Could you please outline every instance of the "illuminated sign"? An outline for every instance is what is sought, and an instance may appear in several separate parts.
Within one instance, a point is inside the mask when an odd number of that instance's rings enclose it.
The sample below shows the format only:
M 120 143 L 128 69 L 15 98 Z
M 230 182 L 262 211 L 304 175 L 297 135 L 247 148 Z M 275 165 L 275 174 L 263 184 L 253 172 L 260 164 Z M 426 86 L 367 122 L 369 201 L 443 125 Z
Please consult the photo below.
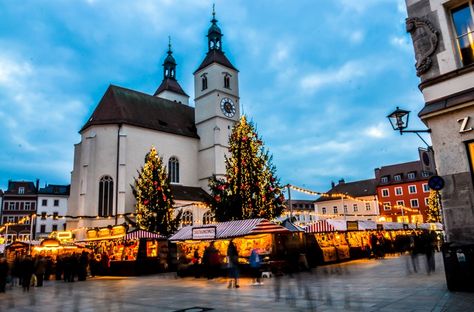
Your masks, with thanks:
M 216 237 L 216 228 L 214 225 L 213 227 L 209 227 L 193 228 L 192 231 L 192 239 L 215 239 Z
M 359 230 L 358 226 L 358 222 L 356 221 L 347 221 L 347 231 L 355 231 Z

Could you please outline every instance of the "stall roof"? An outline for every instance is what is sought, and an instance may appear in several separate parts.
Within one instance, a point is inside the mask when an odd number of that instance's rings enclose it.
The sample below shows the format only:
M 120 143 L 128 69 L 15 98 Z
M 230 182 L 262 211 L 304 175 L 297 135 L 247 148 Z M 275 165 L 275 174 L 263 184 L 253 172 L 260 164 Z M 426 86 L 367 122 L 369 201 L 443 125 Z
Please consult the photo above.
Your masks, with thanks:
M 358 220 L 358 229 L 361 230 L 375 230 L 377 229 L 377 225 L 375 221 Z
M 344 220 L 336 220 L 328 219 L 326 220 L 320 220 L 314 223 L 309 225 L 305 228 L 305 232 L 308 233 L 318 233 L 322 232 L 341 231 L 346 231 L 347 229 L 347 222 Z
M 416 229 L 416 225 L 411 223 L 407 224 L 408 223 L 390 222 L 383 222 L 378 224 L 382 224 L 384 230 L 395 230 L 412 229 Z
M 145 238 L 160 239 L 168 239 L 164 236 L 156 233 L 154 233 L 139 229 L 136 229 L 126 234 L 125 238 L 126 240 L 135 239 Z
M 216 227 L 216 235 L 215 239 L 219 239 L 244 236 L 251 234 L 270 233 L 291 233 L 288 229 L 264 219 L 260 218 L 258 219 L 237 220 L 213 224 L 205 226 L 188 226 L 181 229 L 169 238 L 170 241 L 191 240 L 193 229 L 211 228 Z
M 304 232 L 304 229 L 297 225 L 296 225 L 287 218 L 288 219 L 283 220 L 281 225 L 287 229 L 292 232 Z

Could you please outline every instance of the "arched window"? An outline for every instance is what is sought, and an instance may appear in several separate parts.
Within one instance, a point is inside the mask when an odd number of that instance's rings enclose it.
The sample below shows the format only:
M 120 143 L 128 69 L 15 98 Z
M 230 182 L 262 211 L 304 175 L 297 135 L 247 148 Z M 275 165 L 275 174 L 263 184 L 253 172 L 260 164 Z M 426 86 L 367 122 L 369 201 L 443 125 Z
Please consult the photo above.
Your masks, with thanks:
M 227 73 L 224 77 L 224 87 L 230 89 L 230 75 L 228 74 Z
M 202 90 L 206 90 L 208 87 L 208 82 L 206 74 L 202 74 L 204 75 L 201 75 L 202 81 Z
M 174 156 L 172 156 L 169 160 L 168 165 L 168 169 L 170 181 L 172 183 L 179 183 L 179 163 L 178 159 Z
M 192 225 L 193 223 L 193 215 L 192 211 L 188 210 L 184 212 L 182 216 L 182 225 L 184 226 L 188 225 Z
M 113 187 L 113 181 L 112 177 L 108 176 L 104 176 L 100 179 L 99 186 L 99 191 L 98 214 L 100 216 L 111 216 L 113 213 L 113 196 L 114 192 Z
M 208 211 L 203 214 L 203 224 L 206 225 L 204 224 L 209 224 L 214 223 L 215 219 L 214 220 L 214 216 L 211 211 Z

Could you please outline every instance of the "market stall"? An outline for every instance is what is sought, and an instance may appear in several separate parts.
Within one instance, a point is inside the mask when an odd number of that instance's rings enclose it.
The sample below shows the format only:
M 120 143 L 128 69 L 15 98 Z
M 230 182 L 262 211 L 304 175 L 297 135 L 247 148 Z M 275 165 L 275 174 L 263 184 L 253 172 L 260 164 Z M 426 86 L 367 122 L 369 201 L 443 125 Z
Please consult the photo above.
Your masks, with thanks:
M 308 254 L 311 255 L 310 263 L 314 265 L 321 262 L 325 263 L 345 260 L 350 258 L 350 249 L 344 234 L 347 229 L 347 224 L 345 220 L 333 220 L 330 219 L 326 220 L 320 220 L 306 227 L 305 230 L 307 237 L 307 244 Z M 316 248 L 319 252 L 310 252 Z
M 161 235 L 138 229 L 127 233 L 125 227 L 121 225 L 119 226 L 109 227 L 97 229 L 91 229 L 87 231 L 87 237 L 85 244 L 92 249 L 95 255 L 94 265 L 97 266 L 97 274 L 102 275 L 116 275 L 121 276 L 150 274 L 160 272 L 167 269 L 168 246 L 167 238 Z
M 370 256 L 370 235 L 377 230 L 377 225 L 375 221 L 357 220 L 359 221 L 348 221 L 348 230 L 346 234 L 347 241 L 350 247 L 350 251 L 351 259 L 358 259 Z
M 205 249 L 212 243 L 217 250 L 219 257 L 219 261 L 224 267 L 227 261 L 226 254 L 230 239 L 232 239 L 237 248 L 239 256 L 239 263 L 243 265 L 248 264 L 248 259 L 253 248 L 258 248 L 260 256 L 268 263 L 283 258 L 282 254 L 286 238 L 292 234 L 288 229 L 264 219 L 248 219 L 225 222 L 204 226 L 188 226 L 183 228 L 168 239 L 177 244 L 177 255 L 180 265 L 181 271 L 185 271 L 197 262 L 202 264 Z

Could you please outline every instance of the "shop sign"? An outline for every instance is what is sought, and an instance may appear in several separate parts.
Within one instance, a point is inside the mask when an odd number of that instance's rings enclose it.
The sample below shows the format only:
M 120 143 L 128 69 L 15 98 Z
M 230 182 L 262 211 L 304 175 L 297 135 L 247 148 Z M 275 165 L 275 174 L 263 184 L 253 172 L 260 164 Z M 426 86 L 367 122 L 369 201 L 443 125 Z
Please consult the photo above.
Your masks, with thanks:
M 215 239 L 216 237 L 216 228 L 214 225 L 213 227 L 209 227 L 193 228 L 192 231 L 192 239 Z
M 347 231 L 357 231 L 358 229 L 358 222 L 356 221 L 347 221 Z
M 56 238 L 61 241 L 64 240 L 70 240 L 74 237 L 72 237 L 72 232 L 70 231 L 61 231 L 56 233 Z

